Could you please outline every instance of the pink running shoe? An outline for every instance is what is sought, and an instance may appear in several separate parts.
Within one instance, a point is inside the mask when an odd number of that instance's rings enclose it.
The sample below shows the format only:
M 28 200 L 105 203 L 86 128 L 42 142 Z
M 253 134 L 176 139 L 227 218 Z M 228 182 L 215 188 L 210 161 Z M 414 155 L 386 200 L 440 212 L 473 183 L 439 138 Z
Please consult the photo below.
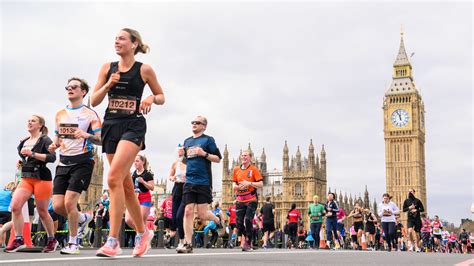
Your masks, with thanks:
M 110 239 L 108 239 L 106 243 L 96 252 L 96 256 L 101 257 L 114 257 L 118 255 L 122 254 L 122 249 L 121 249 L 119 244 L 118 241 Z
M 135 246 L 132 255 L 135 257 L 140 257 L 144 255 L 151 247 L 151 241 L 154 236 L 153 232 L 150 230 L 145 230 L 145 231 L 142 236 L 138 236 L 138 233 L 135 239 Z
M 42 252 L 46 253 L 50 253 L 55 251 L 57 248 L 59 244 L 57 240 L 55 239 L 53 239 L 48 241 L 46 246 L 43 248 Z

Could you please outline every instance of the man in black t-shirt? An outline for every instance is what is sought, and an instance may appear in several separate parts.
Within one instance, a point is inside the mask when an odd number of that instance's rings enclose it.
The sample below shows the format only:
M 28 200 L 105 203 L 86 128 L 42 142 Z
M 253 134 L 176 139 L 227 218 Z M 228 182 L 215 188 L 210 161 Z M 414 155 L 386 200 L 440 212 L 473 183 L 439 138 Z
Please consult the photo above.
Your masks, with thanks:
M 265 250 L 268 246 L 268 241 L 269 235 L 273 233 L 275 231 L 274 218 L 275 209 L 274 205 L 270 202 L 271 198 L 267 196 L 265 204 L 262 207 L 260 211 L 260 212 L 263 217 L 263 234 L 264 232 L 263 241 L 263 246 L 262 246 Z
M 403 211 L 408 213 L 407 214 L 408 242 L 410 246 L 410 251 L 413 251 L 413 241 L 415 247 L 418 252 L 419 250 L 418 244 L 419 240 L 419 233 L 421 229 L 421 215 L 424 211 L 424 207 L 421 201 L 415 197 L 415 189 L 409 189 L 408 198 L 404 202 L 403 207 Z

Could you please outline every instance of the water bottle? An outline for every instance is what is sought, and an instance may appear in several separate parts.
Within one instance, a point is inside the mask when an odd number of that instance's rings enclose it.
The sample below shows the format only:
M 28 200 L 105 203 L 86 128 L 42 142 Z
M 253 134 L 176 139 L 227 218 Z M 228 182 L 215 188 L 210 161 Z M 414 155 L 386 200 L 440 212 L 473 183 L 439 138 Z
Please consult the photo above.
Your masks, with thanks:
M 176 169 L 175 174 L 176 178 L 176 182 L 182 182 L 182 172 L 180 166 L 180 162 L 182 161 L 182 157 L 180 155 L 179 157 L 179 153 L 178 153 L 178 157 L 176 163 Z M 182 147 L 181 144 L 178 144 L 178 149 Z

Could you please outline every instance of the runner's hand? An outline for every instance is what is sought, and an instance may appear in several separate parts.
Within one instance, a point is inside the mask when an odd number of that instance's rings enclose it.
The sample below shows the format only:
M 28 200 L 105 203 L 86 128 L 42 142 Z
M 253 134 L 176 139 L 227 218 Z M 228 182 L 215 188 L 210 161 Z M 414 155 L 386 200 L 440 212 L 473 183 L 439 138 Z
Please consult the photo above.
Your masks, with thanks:
M 58 147 L 59 149 L 59 145 L 56 145 L 56 143 L 53 143 L 49 145 L 48 150 L 51 154 L 52 153 L 55 152 Z
M 141 102 L 139 109 L 139 112 L 143 114 L 148 114 L 151 110 L 151 105 L 153 104 L 154 100 L 154 96 L 150 96 L 145 99 L 145 100 Z
M 85 132 L 82 130 L 78 128 L 74 131 L 74 137 L 77 139 L 81 138 L 86 139 L 91 136 L 90 135 L 90 134 Z
M 241 183 L 238 185 L 238 188 L 242 190 L 247 188 L 247 186 L 246 186 Z
M 195 149 L 197 154 L 199 154 L 197 155 L 203 157 L 207 154 L 206 153 L 201 147 L 195 147 L 194 149 Z
M 117 72 L 111 74 L 110 78 L 109 79 L 106 84 L 109 89 L 119 82 L 120 78 L 120 72 L 117 68 Z
M 27 149 L 22 149 L 20 153 L 26 157 L 30 157 L 32 153 L 32 151 Z
M 246 187 L 250 186 L 251 182 L 244 180 L 243 181 L 239 183 L 241 185 L 245 187 Z
M 183 156 L 184 154 L 184 147 L 180 147 L 178 150 L 178 156 Z

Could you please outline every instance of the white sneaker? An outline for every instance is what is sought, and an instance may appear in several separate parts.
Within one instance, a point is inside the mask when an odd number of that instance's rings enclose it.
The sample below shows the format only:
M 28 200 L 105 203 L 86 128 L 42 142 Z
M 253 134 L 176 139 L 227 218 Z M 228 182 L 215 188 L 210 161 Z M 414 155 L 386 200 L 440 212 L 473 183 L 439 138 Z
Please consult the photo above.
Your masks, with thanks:
M 184 243 L 179 243 L 177 247 L 176 246 L 176 251 L 183 250 L 184 248 Z
M 60 254 L 75 255 L 80 254 L 80 251 L 78 246 L 74 244 L 69 243 L 69 244 L 62 249 L 61 248 Z
M 85 215 L 86 219 L 84 222 L 78 224 L 78 230 L 77 237 L 82 239 L 84 236 L 86 232 L 87 225 L 92 221 L 93 217 L 90 215 L 86 213 L 82 214 Z

